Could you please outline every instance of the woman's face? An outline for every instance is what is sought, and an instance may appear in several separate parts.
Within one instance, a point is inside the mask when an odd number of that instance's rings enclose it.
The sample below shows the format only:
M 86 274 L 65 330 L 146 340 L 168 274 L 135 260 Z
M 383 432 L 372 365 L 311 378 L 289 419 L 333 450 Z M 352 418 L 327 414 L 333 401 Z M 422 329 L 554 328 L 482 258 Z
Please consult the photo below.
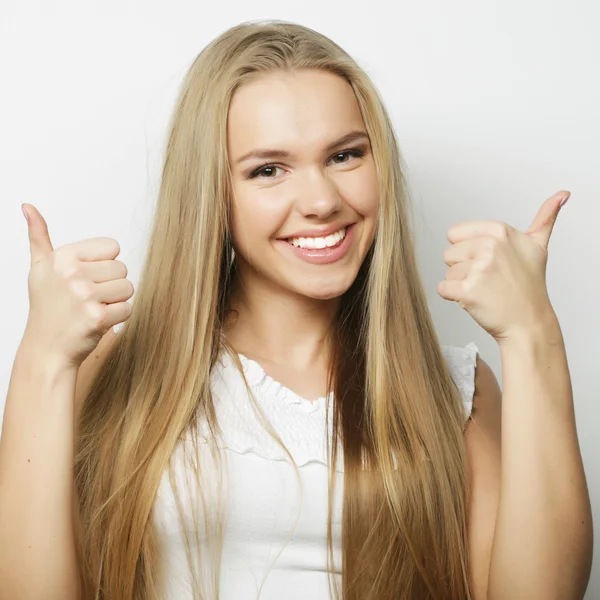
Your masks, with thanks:
M 233 97 L 228 116 L 228 153 L 233 175 L 232 240 L 239 263 L 239 274 L 246 288 L 258 280 L 268 286 L 316 299 L 328 299 L 342 295 L 352 284 L 373 241 L 379 202 L 379 186 L 368 137 L 355 95 L 347 82 L 340 77 L 324 71 L 302 70 L 292 74 L 279 72 L 266 75 L 238 89 Z M 250 152 L 259 154 L 248 158 Z M 355 137 L 342 139 L 353 133 Z

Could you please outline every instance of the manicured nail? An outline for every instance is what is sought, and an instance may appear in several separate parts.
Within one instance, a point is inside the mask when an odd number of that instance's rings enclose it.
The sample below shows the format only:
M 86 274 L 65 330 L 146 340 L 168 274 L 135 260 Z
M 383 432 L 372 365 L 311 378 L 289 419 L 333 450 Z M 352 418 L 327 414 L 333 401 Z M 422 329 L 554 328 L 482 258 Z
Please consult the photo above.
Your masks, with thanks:
M 566 196 L 560 201 L 559 208 L 562 208 L 567 201 L 569 200 L 570 196 L 569 194 L 568 196 Z
M 24 205 L 22 205 L 22 211 L 24 215 L 27 222 L 29 221 L 29 218 L 27 213 L 24 207 Z

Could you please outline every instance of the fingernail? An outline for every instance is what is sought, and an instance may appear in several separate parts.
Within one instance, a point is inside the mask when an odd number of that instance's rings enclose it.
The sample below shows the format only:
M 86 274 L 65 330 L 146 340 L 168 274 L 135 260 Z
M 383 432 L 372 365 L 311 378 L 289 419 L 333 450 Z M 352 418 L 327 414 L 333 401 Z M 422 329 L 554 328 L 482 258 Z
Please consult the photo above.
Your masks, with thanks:
M 559 208 L 562 208 L 567 201 L 569 200 L 570 196 L 569 194 L 568 196 L 566 196 L 560 201 Z
M 24 215 L 27 222 L 29 221 L 28 215 L 23 205 L 22 206 L 22 211 Z

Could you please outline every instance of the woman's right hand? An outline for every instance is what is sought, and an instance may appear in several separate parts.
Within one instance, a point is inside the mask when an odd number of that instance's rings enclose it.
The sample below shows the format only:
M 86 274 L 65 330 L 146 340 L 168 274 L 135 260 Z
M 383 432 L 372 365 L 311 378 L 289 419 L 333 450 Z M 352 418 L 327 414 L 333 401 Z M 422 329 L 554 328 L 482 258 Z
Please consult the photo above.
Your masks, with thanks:
M 23 208 L 27 215 L 31 258 L 31 266 L 28 279 L 30 309 L 24 336 L 44 355 L 50 355 L 70 366 L 78 367 L 96 347 L 103 336 L 111 327 L 128 319 L 132 311 L 131 305 L 126 302 L 134 293 L 133 283 L 126 279 L 128 272 L 124 263 L 115 259 L 121 251 L 117 241 L 111 238 L 93 238 L 65 245 L 55 250 L 52 245 L 45 220 L 33 205 L 24 203 Z

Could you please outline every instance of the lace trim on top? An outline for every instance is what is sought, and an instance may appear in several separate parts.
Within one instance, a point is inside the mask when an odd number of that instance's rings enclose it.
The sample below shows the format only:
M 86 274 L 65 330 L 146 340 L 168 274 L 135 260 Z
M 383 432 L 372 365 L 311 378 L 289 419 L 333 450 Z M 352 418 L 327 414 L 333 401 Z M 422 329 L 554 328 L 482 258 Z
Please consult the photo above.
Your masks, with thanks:
M 328 434 L 330 444 L 332 440 L 333 393 L 313 401 L 305 399 L 269 376 L 258 362 L 238 354 L 247 382 L 258 404 L 299 467 L 311 463 L 328 464 L 325 429 L 327 405 L 329 405 Z M 217 446 L 242 454 L 252 453 L 263 458 L 289 462 L 289 458 L 283 449 L 263 426 L 253 407 L 242 377 L 232 357 L 225 351 L 213 371 L 211 383 L 218 423 Z M 475 372 L 478 347 L 472 341 L 466 347 L 442 346 L 442 352 L 447 362 L 452 377 L 461 393 L 465 410 L 465 425 L 471 413 L 475 386 Z M 336 471 L 343 472 L 342 445 L 339 441 Z M 206 442 L 210 438 L 207 425 L 200 423 L 200 430 Z
M 465 410 L 465 426 L 471 414 L 473 406 L 473 398 L 475 390 L 475 383 L 476 361 L 479 350 L 475 342 L 471 342 L 464 347 L 442 346 L 442 351 L 448 363 L 452 377 L 461 393 Z
M 310 401 L 303 398 L 267 375 L 257 362 L 238 354 L 249 387 L 258 405 L 293 457 L 299 467 L 312 462 L 328 464 L 325 431 L 327 405 L 329 401 L 329 441 L 332 441 L 332 422 L 333 394 Z M 253 406 L 242 377 L 232 357 L 224 351 L 213 371 L 211 385 L 218 424 L 217 446 L 243 454 L 253 453 L 264 458 L 289 462 L 289 457 L 263 425 Z M 200 423 L 200 429 L 206 440 L 210 439 L 207 423 Z M 343 470 L 338 459 L 338 470 Z M 338 452 L 342 449 L 339 443 Z

